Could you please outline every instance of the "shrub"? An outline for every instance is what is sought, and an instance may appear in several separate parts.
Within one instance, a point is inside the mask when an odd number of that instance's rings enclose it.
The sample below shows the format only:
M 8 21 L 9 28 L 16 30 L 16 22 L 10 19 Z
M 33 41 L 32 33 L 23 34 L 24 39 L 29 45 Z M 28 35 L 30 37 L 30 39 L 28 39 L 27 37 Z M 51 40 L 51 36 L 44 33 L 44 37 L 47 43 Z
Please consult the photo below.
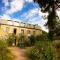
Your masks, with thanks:
M 60 48 L 60 40 L 54 40 L 53 42 L 53 46 L 58 49 Z
M 54 59 L 56 60 L 60 60 L 60 40 L 55 40 L 53 41 L 53 45 L 55 52 L 55 54 Z
M 30 41 L 32 47 L 34 45 L 36 41 L 36 37 L 33 35 L 30 36 Z
M 25 39 L 25 43 L 26 47 L 32 46 L 31 45 L 30 37 L 26 37 Z
M 40 41 L 42 42 L 37 42 L 35 46 L 35 47 L 30 50 L 30 53 L 28 53 L 28 57 L 32 60 L 34 59 L 35 60 L 53 60 L 53 55 L 54 51 L 52 47 L 51 46 L 50 42 L 46 41 L 47 42 L 44 41 Z
M 8 46 L 12 46 L 13 44 L 14 42 L 15 44 L 15 40 L 16 36 L 13 34 L 8 34 L 8 36 L 7 40 Z
M 49 40 L 49 39 L 47 34 L 44 34 L 36 36 L 36 41 L 44 41 Z
M 0 40 L 0 60 L 10 60 L 11 58 L 10 54 L 11 56 L 11 54 L 8 48 L 7 49 L 7 45 L 5 41 Z
M 21 34 L 19 34 L 18 41 L 18 47 L 23 48 L 25 48 L 26 44 L 25 46 L 25 41 L 26 39 L 25 35 Z
M 22 48 L 34 45 L 35 43 L 35 37 L 33 35 L 29 36 L 30 37 L 23 35 L 25 34 L 19 34 L 18 41 L 18 46 Z

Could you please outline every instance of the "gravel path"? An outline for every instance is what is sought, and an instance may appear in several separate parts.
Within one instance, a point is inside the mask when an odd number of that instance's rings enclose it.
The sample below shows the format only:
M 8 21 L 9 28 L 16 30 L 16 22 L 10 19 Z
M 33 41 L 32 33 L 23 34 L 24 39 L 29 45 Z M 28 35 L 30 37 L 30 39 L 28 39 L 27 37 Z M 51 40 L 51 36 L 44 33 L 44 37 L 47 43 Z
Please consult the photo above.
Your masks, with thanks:
M 11 47 L 10 49 L 12 53 L 14 56 L 14 60 L 28 60 L 25 54 L 25 50 L 23 49 L 21 49 L 17 47 Z

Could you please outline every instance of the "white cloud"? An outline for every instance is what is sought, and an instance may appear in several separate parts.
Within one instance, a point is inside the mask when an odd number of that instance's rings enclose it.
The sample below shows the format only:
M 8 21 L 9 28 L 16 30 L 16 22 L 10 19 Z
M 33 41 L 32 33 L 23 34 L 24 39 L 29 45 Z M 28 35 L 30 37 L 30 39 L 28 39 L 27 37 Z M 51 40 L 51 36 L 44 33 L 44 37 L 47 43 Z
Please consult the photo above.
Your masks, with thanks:
M 26 0 L 26 2 L 33 2 L 33 0 Z
M 44 26 L 47 21 L 42 18 L 41 20 L 38 16 L 37 18 L 35 18 L 31 20 L 30 19 L 28 23 L 34 24 L 38 24 L 41 28 L 43 30 L 47 32 L 48 32 L 48 28 L 47 30 L 46 26 Z
M 38 8 L 35 8 L 31 10 L 23 14 L 24 15 L 20 16 L 26 20 L 29 20 L 26 22 L 33 24 L 39 24 L 37 25 L 41 26 L 42 30 L 47 31 L 48 33 L 48 29 L 46 29 L 44 25 L 47 21 L 48 20 L 45 20 L 41 17 L 44 15 L 41 11 L 40 12 Z
M 34 7 L 36 8 L 32 9 L 25 13 L 21 16 L 24 20 L 29 20 L 27 22 L 32 24 L 36 24 L 40 25 L 43 30 L 47 31 L 47 30 L 44 26 L 44 25 L 46 21 L 47 20 L 43 20 L 42 17 L 44 14 L 40 11 L 39 10 L 41 9 Z M 12 2 L 10 2 L 10 6 L 11 8 L 7 10 L 5 15 L 2 16 L 2 18 L 7 19 L 11 19 L 11 18 L 9 15 L 14 13 L 15 12 L 22 10 L 22 9 L 24 5 L 25 1 L 31 3 L 29 2 L 33 2 L 33 0 L 12 0 Z M 8 4 L 8 0 L 4 0 L 5 6 L 9 5 Z M 15 20 L 21 21 L 21 20 L 13 18 L 12 19 L 13 20 L 17 21 Z M 47 13 L 46 15 L 48 15 Z M 7 3 L 6 4 L 6 2 L 7 2 Z
M 3 0 L 3 3 L 6 5 L 4 6 L 8 6 L 9 5 L 8 0 Z
M 14 18 L 11 18 L 9 15 L 5 14 L 1 16 L 0 15 L 0 19 L 9 20 L 17 21 L 22 22 L 22 20 Z
M 59 20 L 60 18 L 60 10 L 58 11 L 59 10 L 56 11 L 58 16 L 59 16 Z
M 17 21 L 22 22 L 22 20 L 18 19 L 12 18 L 13 21 Z
M 33 8 L 35 9 L 32 9 L 20 16 L 23 17 L 21 18 L 25 17 L 25 19 L 30 19 L 28 18 L 32 19 L 30 18 L 36 18 L 34 16 L 37 14 L 39 14 L 38 8 Z
M 39 10 L 39 15 L 41 15 L 44 20 L 47 20 L 48 12 L 44 13 L 42 13 L 40 7 Z
M 7 14 L 11 14 L 18 11 L 22 10 L 22 9 L 24 5 L 24 0 L 14 0 L 10 3 L 10 7 L 12 7 L 6 11 Z
M 5 15 L 0 16 L 1 20 L 2 19 L 8 20 L 7 19 L 11 20 L 11 17 L 9 15 L 3 14 Z
M 34 8 L 34 9 L 32 9 L 29 11 L 23 14 L 22 17 L 25 17 L 25 19 L 28 19 L 31 20 L 32 18 L 35 19 L 35 20 L 38 19 L 38 16 L 39 18 L 43 18 L 45 21 L 47 21 L 47 16 L 48 16 L 48 13 L 42 13 L 41 10 L 39 8 Z M 38 15 L 36 16 L 36 15 Z M 29 18 L 30 18 L 30 19 Z

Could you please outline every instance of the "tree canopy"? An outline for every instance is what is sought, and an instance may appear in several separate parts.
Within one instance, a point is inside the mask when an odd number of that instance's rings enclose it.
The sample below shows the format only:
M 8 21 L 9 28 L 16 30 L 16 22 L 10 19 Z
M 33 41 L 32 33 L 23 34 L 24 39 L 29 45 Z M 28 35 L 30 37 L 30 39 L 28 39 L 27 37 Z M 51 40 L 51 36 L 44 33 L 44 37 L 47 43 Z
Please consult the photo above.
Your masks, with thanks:
M 48 17 L 47 26 L 48 24 L 49 34 L 49 38 L 52 40 L 55 34 L 56 27 L 57 23 L 57 19 L 56 16 L 57 18 L 56 10 L 60 8 L 60 0 L 35 0 L 33 1 L 38 3 L 40 7 L 42 12 L 48 12 L 49 13 Z
M 56 9 L 60 8 L 60 4 L 59 6 L 60 0 L 34 0 L 34 2 L 37 2 L 42 9 L 43 7 L 45 11 L 48 11 L 55 6 L 54 10 L 55 9 Z

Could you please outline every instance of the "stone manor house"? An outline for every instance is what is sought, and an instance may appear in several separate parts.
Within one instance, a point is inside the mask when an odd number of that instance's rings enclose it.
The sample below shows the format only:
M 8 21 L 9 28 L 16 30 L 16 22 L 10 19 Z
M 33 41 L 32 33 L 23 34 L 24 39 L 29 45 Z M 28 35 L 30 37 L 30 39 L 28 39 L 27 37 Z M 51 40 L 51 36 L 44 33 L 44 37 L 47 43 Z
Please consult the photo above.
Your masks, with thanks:
M 0 19 L 0 38 L 6 38 L 6 35 L 7 37 L 9 33 L 15 33 L 13 34 L 17 35 L 21 33 L 27 36 L 30 35 L 35 35 L 36 36 L 42 34 L 42 30 L 41 30 L 40 26 L 31 24 L 29 24 L 17 21 L 9 20 Z

